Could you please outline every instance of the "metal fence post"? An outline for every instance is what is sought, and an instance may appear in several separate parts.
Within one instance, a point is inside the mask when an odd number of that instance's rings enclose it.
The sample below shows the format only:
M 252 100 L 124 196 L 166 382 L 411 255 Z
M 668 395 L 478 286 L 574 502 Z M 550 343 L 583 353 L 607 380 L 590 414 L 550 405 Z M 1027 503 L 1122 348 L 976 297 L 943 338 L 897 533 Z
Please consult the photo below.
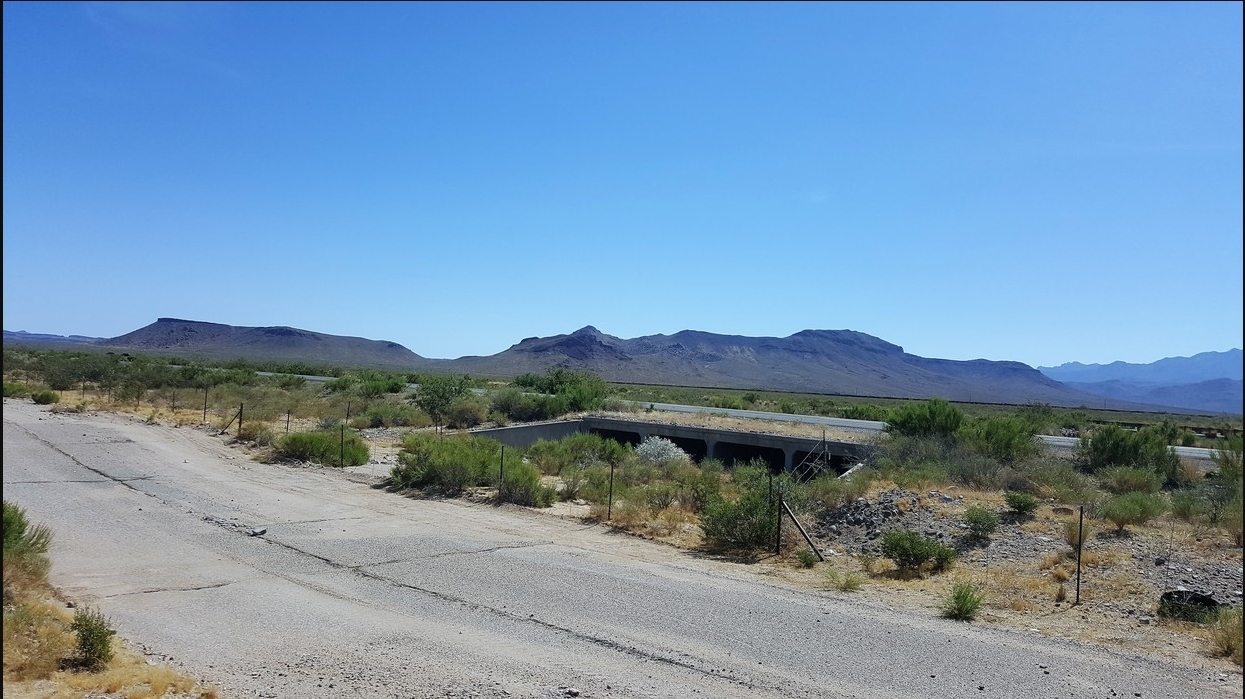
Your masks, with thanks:
M 777 493 L 777 502 L 778 506 L 776 509 L 777 520 L 775 544 L 775 555 L 780 555 L 781 551 L 782 514 L 783 504 L 781 481 Z
M 1074 605 L 1079 605 L 1082 571 L 1082 567 L 1081 563 L 1083 544 L 1084 546 L 1083 532 L 1084 506 L 1083 503 L 1080 507 L 1078 526 L 1077 549 L 1077 571 L 1076 594 Z
M 615 463 L 611 462 L 610 469 L 610 474 L 608 495 L 607 502 L 607 521 L 611 520 L 612 512 L 612 499 L 614 480 Z

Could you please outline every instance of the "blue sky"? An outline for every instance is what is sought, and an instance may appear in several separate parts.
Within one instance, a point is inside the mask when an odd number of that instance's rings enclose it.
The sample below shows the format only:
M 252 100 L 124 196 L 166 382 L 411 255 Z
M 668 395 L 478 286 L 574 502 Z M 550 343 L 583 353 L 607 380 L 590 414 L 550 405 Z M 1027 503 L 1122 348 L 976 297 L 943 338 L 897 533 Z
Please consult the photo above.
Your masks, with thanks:
M 589 324 L 618 337 L 696 330 L 780 338 L 806 328 L 861 330 L 928 358 L 1017 360 L 1030 364 L 1145 362 L 1242 345 L 1242 3 L 964 4 L 659 3 L 171 4 L 3 3 L 3 326 L 9 330 L 112 337 L 168 316 L 247 326 L 281 325 L 393 341 L 431 358 L 494 354 L 527 336 L 563 334 Z

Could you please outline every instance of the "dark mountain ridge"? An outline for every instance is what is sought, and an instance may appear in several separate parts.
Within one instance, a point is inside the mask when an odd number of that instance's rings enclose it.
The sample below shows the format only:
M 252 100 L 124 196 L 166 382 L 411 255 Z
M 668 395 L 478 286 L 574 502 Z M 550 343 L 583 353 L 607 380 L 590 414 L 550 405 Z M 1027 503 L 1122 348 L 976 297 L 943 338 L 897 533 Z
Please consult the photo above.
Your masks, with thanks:
M 854 330 L 803 330 L 783 338 L 724 335 L 695 330 L 625 339 L 606 334 L 589 325 L 569 334 L 525 338 L 499 354 L 448 359 L 426 359 L 398 343 L 332 335 L 290 327 L 247 327 L 162 317 L 154 323 L 119 337 L 73 343 L 86 348 L 220 359 L 242 358 L 407 371 L 455 372 L 502 378 L 558 367 L 591 371 L 614 382 L 902 398 L 940 397 L 957 401 L 1015 404 L 1039 402 L 1068 407 L 1091 406 L 1130 410 L 1170 410 L 1232 412 L 1232 383 L 1203 386 L 1221 399 L 1210 408 L 1179 391 L 1146 392 L 1117 385 L 1110 396 L 1062 383 L 1023 363 L 980 359 L 967 361 L 927 358 L 909 354 L 900 346 Z M 5 341 L 65 347 L 55 340 L 40 342 L 35 334 L 5 332 Z

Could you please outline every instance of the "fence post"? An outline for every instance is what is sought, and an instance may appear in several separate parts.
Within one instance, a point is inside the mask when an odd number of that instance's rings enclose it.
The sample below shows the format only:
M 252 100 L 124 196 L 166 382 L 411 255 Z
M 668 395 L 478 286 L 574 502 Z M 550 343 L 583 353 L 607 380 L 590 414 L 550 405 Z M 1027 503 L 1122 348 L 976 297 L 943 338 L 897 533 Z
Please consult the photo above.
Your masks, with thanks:
M 612 497 L 614 481 L 614 475 L 615 465 L 611 460 L 610 469 L 610 474 L 608 495 L 607 502 L 607 521 L 610 521 L 612 514 Z
M 775 546 L 775 556 L 780 555 L 781 551 L 782 510 L 783 504 L 781 482 L 777 492 L 777 502 L 778 506 L 776 509 L 777 520 Z
M 1082 574 L 1081 555 L 1084 543 L 1083 534 L 1084 505 L 1081 504 L 1079 514 L 1077 544 L 1077 571 L 1076 594 L 1074 605 L 1079 605 L 1080 599 L 1081 578 Z
M 238 416 L 238 437 L 240 440 L 242 436 L 243 422 L 243 415 L 244 403 L 240 403 L 240 408 Z
M 500 500 L 500 498 L 504 484 L 504 444 L 501 448 L 498 494 Z
M 207 424 L 206 415 L 207 417 L 208 399 L 209 387 L 205 385 L 205 391 L 203 413 L 203 418 L 202 423 Z
M 341 439 L 340 446 L 339 467 L 344 467 L 344 435 L 346 427 L 345 421 L 341 426 Z
M 285 432 L 287 436 L 289 433 L 290 425 L 290 421 L 291 411 L 287 410 L 287 423 Z

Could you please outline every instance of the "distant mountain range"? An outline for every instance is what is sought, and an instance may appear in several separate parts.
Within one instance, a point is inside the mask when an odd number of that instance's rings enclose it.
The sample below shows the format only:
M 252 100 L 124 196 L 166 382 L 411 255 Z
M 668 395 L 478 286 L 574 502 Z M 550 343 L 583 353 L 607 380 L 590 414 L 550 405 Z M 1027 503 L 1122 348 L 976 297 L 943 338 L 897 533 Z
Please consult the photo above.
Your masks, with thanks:
M 1119 362 L 1103 365 L 1072 362 L 1055 367 L 1038 367 L 1042 373 L 1075 389 L 1112 399 L 1166 405 L 1214 413 L 1241 413 L 1245 395 L 1242 388 L 1243 357 L 1241 348 L 1222 352 L 1203 352 L 1190 357 L 1165 358 L 1149 364 L 1134 364 Z
M 1216 377 L 1200 388 L 1195 384 L 1156 384 L 1143 394 L 1132 393 L 1125 378 L 1117 380 L 1114 395 L 1088 390 L 1106 391 L 1099 380 L 1063 382 L 1043 371 L 1074 373 L 1074 378 L 1094 377 L 1089 366 L 1071 364 L 1042 371 L 1017 362 L 979 360 L 959 361 L 919 357 L 879 338 L 851 330 L 805 330 L 784 338 L 723 335 L 697 331 L 622 339 L 588 326 L 569 334 L 528 338 L 493 356 L 427 359 L 397 343 L 331 335 L 286 327 L 243 327 L 163 317 L 152 324 L 122 336 L 104 339 L 4 331 L 4 342 L 59 347 L 78 345 L 84 348 L 219 359 L 242 358 L 409 371 L 455 372 L 506 378 L 556 367 L 587 370 L 615 382 L 906 398 L 944 397 L 950 400 L 1015 404 L 1042 402 L 1066 407 L 1088 406 L 1132 410 L 1173 410 L 1241 414 L 1240 350 L 1236 351 L 1236 379 Z

